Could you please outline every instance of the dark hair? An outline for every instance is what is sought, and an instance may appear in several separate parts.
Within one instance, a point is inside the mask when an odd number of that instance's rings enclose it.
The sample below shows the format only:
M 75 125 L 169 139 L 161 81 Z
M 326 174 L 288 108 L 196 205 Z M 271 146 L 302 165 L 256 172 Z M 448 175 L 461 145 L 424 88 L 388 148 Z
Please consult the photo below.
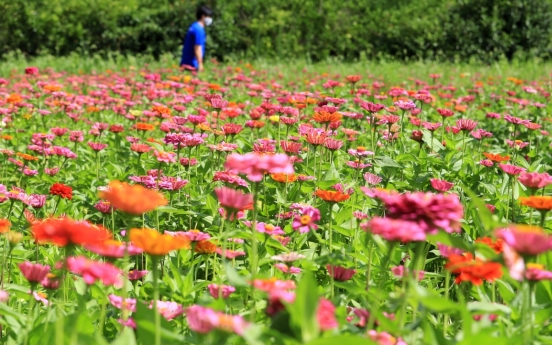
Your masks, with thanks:
M 208 17 L 212 17 L 213 13 L 213 11 L 209 7 L 205 5 L 202 5 L 198 7 L 196 14 L 196 19 L 199 20 L 204 16 L 204 15 Z

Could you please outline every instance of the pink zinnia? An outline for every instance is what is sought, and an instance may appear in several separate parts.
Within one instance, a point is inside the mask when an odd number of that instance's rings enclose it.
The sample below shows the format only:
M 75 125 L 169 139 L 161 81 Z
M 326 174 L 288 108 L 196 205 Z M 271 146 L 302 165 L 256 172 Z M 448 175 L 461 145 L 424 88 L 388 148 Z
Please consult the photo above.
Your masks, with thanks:
M 250 194 L 244 194 L 243 192 L 235 190 L 231 188 L 225 187 L 221 187 L 214 190 L 220 203 L 224 208 L 228 210 L 239 211 L 244 209 L 253 202 L 253 196 Z
M 314 222 L 320 221 L 320 211 L 316 208 L 309 206 L 301 208 L 300 213 L 295 215 L 292 225 L 293 230 L 297 230 L 301 233 L 305 233 L 311 231 L 309 230 L 314 230 L 318 229 L 318 225 Z
M 39 264 L 34 264 L 30 262 L 26 261 L 18 265 L 22 273 L 27 280 L 32 284 L 38 283 L 44 279 L 50 270 L 50 266 L 46 265 L 46 266 Z
M 387 211 L 387 217 L 395 219 L 400 219 L 416 223 L 420 227 L 427 233 L 436 233 L 440 228 L 448 232 L 457 232 L 461 231 L 460 222 L 463 216 L 463 207 L 456 194 L 438 194 L 419 192 L 390 195 L 383 198 Z
M 465 131 L 471 131 L 477 126 L 478 122 L 475 121 L 470 119 L 459 119 L 458 121 L 457 119 L 456 125 L 460 130 Z
M 325 331 L 333 329 L 339 326 L 335 316 L 335 307 L 329 300 L 322 298 L 319 303 L 317 313 L 317 318 L 320 330 Z
M 156 306 L 159 313 L 168 321 L 170 321 L 179 316 L 185 313 L 183 306 L 175 302 L 169 301 L 157 301 Z M 153 300 L 149 306 L 150 309 L 153 308 Z
M 410 274 L 409 270 L 402 265 L 398 266 L 391 267 L 391 271 L 397 278 L 401 278 L 406 277 Z M 422 280 L 424 276 L 425 272 L 423 271 L 418 271 L 417 274 L 417 278 L 418 280 Z
M 379 345 L 408 345 L 400 338 L 397 339 L 388 333 L 384 332 L 378 332 L 374 330 L 370 330 L 369 332 L 368 330 L 368 335 L 372 341 L 376 342 Z
M 478 163 L 486 167 L 491 167 L 495 164 L 490 160 L 484 159 L 486 160 L 482 160 Z
M 154 154 L 158 161 L 161 162 L 167 163 L 167 164 L 176 162 L 176 153 L 172 152 L 160 151 L 154 150 Z
M 237 290 L 232 286 L 226 285 L 210 284 L 209 283 L 208 288 L 210 295 L 214 298 L 218 298 L 220 293 L 222 298 L 225 299 L 229 297 L 231 293 L 235 292 Z
M 450 246 L 448 246 L 438 242 L 437 245 L 438 248 L 442 257 L 448 258 L 449 256 L 454 254 L 461 255 L 464 251 L 460 249 Z
M 379 176 L 371 173 L 366 173 L 363 175 L 366 182 L 370 185 L 375 185 L 379 184 L 382 180 L 383 179 Z
M 431 184 L 434 189 L 440 192 L 446 192 L 450 190 L 454 185 L 454 184 L 445 180 L 441 180 L 433 178 L 431 179 L 430 180 Z
M 115 266 L 109 263 L 91 260 L 81 256 L 82 257 L 71 257 L 67 259 L 67 266 L 69 271 L 76 274 L 80 274 L 83 278 L 86 284 L 90 285 L 99 280 L 106 286 L 112 285 L 116 286 L 121 286 L 122 282 L 120 278 L 121 271 Z
M 552 272 L 544 269 L 544 266 L 537 264 L 527 264 L 527 268 L 524 274 L 525 279 L 531 281 L 552 280 Z
M 497 230 L 496 237 L 502 240 L 517 253 L 524 255 L 534 256 L 546 252 L 552 248 L 552 237 L 546 234 L 543 229 L 535 226 L 519 225 L 511 225 L 505 228 Z
M 329 263 L 326 267 L 326 268 L 328 272 L 333 278 L 334 279 L 338 281 L 347 281 L 351 279 L 352 277 L 356 272 L 356 270 L 352 269 L 348 269 L 344 267 L 335 265 L 330 265 Z
M 397 219 L 375 217 L 366 223 L 361 224 L 362 229 L 378 235 L 389 241 L 398 241 L 402 242 L 423 241 L 426 239 L 426 232 L 415 222 L 408 221 Z
M 130 270 L 128 273 L 128 279 L 131 280 L 138 280 L 144 277 L 148 272 L 147 270 Z
M 452 110 L 443 108 L 438 108 L 437 110 L 439 114 L 443 117 L 450 117 L 454 115 L 454 112 Z
M 115 295 L 111 293 L 108 297 L 108 298 L 111 304 L 115 307 L 120 310 L 125 309 L 129 311 L 134 312 L 136 311 L 136 299 L 130 298 L 126 298 L 125 300 L 120 296 Z
M 523 172 L 527 170 L 524 168 L 509 164 L 499 164 L 499 166 L 506 174 L 511 175 L 517 175 Z
M 275 266 L 274 267 L 284 273 L 289 274 L 298 274 L 302 271 L 298 268 L 293 266 L 289 266 L 283 263 L 277 263 L 273 265 Z
M 271 155 L 261 154 L 253 152 L 242 155 L 235 153 L 229 155 L 225 164 L 225 169 L 237 171 L 237 173 L 246 174 L 249 179 L 254 182 L 259 182 L 262 180 L 265 173 L 275 173 L 294 174 L 294 168 L 286 154 L 273 154 Z
M 92 148 L 93 150 L 98 152 L 103 150 L 104 149 L 109 145 L 107 144 L 95 142 L 88 142 L 88 146 Z
M 272 224 L 267 224 L 263 222 L 260 222 L 256 224 L 256 230 L 261 233 L 265 233 L 269 235 L 282 235 L 286 233 L 280 228 L 282 227 L 271 225 Z
M 116 258 L 120 258 L 124 257 L 125 253 L 125 247 L 127 247 L 126 252 L 127 250 L 128 255 L 137 255 L 142 253 L 141 249 L 131 244 L 128 245 L 128 247 L 123 243 L 119 243 L 115 241 L 112 242 L 108 241 L 108 242 L 97 244 L 88 244 L 84 245 L 85 249 L 97 254 L 105 257 Z
M 528 188 L 537 189 L 543 188 L 551 184 L 552 184 L 552 177 L 548 173 L 544 173 L 532 172 L 533 173 L 526 172 L 522 172 L 518 178 L 519 182 Z

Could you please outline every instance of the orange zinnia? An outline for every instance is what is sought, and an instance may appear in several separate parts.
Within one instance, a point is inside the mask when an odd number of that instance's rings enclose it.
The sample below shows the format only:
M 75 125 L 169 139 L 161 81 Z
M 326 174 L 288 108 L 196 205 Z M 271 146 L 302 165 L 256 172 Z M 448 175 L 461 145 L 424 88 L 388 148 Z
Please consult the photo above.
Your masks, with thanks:
M 484 280 L 492 282 L 502 276 L 502 267 L 499 263 L 487 261 L 484 261 L 479 258 L 474 259 L 472 253 L 468 253 L 463 255 L 453 254 L 448 257 L 448 262 L 445 266 L 446 269 L 457 275 L 455 282 L 458 284 L 464 281 L 469 281 L 475 285 L 481 285 Z
M 150 131 L 154 129 L 155 127 L 154 125 L 145 123 L 137 123 L 136 125 L 136 129 L 139 130 L 146 131 Z
M 130 229 L 130 239 L 135 246 L 142 249 L 145 253 L 156 256 L 163 256 L 174 250 L 183 249 L 188 249 L 191 247 L 190 240 L 182 236 L 177 237 L 165 234 L 162 234 L 155 230 L 143 228 L 145 229 Z
M 350 195 L 339 191 L 333 191 L 317 189 L 315 193 L 318 197 L 328 202 L 331 202 L 336 203 L 350 199 Z
M 85 221 L 75 221 L 65 218 L 63 219 L 48 219 L 34 223 L 33 222 L 31 231 L 35 239 L 39 243 L 51 243 L 63 247 L 69 244 L 74 245 L 92 244 L 101 243 L 111 238 L 110 232 L 101 226 L 92 224 Z
M 113 207 L 127 213 L 135 215 L 139 215 L 153 210 L 160 206 L 165 206 L 168 202 L 166 198 L 160 193 L 156 191 L 148 189 L 140 185 L 130 185 L 130 184 L 118 181 L 112 181 L 109 185 L 108 189 L 99 193 L 100 198 L 110 202 Z
M 501 156 L 500 154 L 496 154 L 484 152 L 483 154 L 485 157 L 493 162 L 497 162 L 498 163 L 502 162 L 507 161 L 511 158 L 510 157 L 509 155 Z
M 11 104 L 15 104 L 23 102 L 23 98 L 18 94 L 11 94 L 6 98 L 6 102 Z
M 158 115 L 169 115 L 171 114 L 171 110 L 168 107 L 160 105 L 153 106 L 152 111 L 152 112 Z
M 294 174 L 274 173 L 275 174 L 270 174 L 271 178 L 277 182 L 282 183 L 291 183 L 296 181 L 298 177 Z
M 0 233 L 3 233 L 8 232 L 11 225 L 11 222 L 9 220 L 5 219 L 0 219 Z
M 521 197 L 519 198 L 520 202 L 522 205 L 530 207 L 539 211 L 548 211 L 552 210 L 552 196 L 532 196 L 528 197 Z
M 315 113 L 313 117 L 316 122 L 322 123 L 326 123 L 335 122 L 341 120 L 342 116 L 339 112 L 330 113 L 326 111 L 322 111 L 318 113 Z
M 501 239 L 497 239 L 494 243 L 492 238 L 488 237 L 482 237 L 475 240 L 476 243 L 481 243 L 485 244 L 495 251 L 495 253 L 500 254 L 503 250 L 503 240 Z
M 27 161 L 37 161 L 38 159 L 37 157 L 27 154 L 19 152 L 15 154 L 16 155 Z
M 216 248 L 216 244 L 208 240 L 203 240 L 205 241 L 200 241 L 196 243 L 194 248 L 194 252 L 200 254 L 211 254 L 215 253 Z

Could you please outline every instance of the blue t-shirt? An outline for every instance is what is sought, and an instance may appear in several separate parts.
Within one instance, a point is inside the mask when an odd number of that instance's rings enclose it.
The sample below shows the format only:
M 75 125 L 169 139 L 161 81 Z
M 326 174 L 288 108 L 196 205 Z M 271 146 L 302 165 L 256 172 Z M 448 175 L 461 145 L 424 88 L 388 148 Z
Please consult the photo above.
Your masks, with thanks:
M 189 28 L 184 39 L 182 54 L 180 65 L 189 65 L 198 68 L 199 65 L 197 59 L 196 59 L 194 50 L 196 45 L 200 45 L 202 48 L 202 57 L 205 53 L 205 47 L 206 35 L 204 27 L 197 22 L 194 22 Z

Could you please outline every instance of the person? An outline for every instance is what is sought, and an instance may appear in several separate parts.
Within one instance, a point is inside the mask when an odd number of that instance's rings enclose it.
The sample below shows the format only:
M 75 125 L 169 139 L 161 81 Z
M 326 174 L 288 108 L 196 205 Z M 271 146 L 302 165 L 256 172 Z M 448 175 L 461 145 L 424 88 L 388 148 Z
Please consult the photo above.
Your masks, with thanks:
M 197 21 L 192 24 L 189 28 L 184 39 L 180 66 L 191 69 L 190 67 L 200 72 L 204 70 L 203 63 L 205 52 L 205 46 L 206 36 L 205 27 L 211 25 L 213 12 L 208 6 L 203 5 L 198 8 L 196 15 Z

